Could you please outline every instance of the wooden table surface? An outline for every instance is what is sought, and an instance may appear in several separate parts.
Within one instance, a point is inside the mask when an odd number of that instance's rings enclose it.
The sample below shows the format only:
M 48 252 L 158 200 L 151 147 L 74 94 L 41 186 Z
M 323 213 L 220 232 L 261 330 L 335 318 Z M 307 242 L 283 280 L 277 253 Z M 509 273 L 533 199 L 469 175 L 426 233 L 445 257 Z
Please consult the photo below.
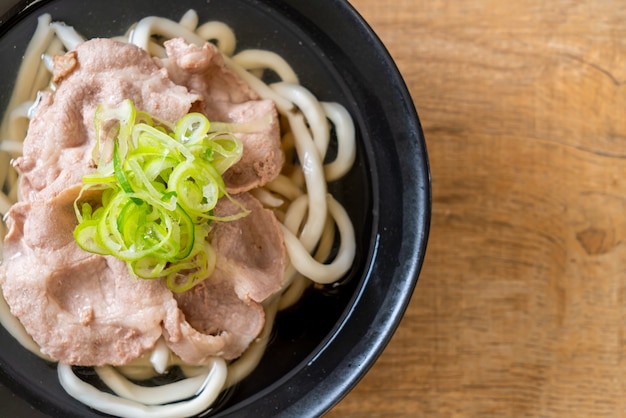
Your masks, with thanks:
M 568 1 L 564 0 L 471 1 L 453 0 L 350 0 L 389 49 L 408 85 L 425 131 L 432 172 L 433 204 L 431 232 L 425 264 L 406 316 L 383 355 L 357 386 L 327 417 L 626 417 L 626 2 L 617 0 Z

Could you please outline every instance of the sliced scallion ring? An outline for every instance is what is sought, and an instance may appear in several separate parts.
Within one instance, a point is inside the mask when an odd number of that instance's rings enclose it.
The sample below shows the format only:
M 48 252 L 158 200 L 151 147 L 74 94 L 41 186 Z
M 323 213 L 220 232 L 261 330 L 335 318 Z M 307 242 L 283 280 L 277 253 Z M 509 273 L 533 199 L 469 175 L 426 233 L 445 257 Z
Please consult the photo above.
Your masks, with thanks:
M 177 292 L 184 291 L 210 276 L 215 266 L 215 253 L 207 239 L 212 219 L 223 220 L 212 215 L 219 198 L 227 195 L 222 174 L 240 160 L 243 150 L 241 142 L 231 133 L 211 131 L 210 121 L 200 113 L 189 113 L 173 124 L 161 121 L 145 112 L 137 111 L 129 99 L 116 106 L 100 105 L 96 111 L 95 124 L 97 143 L 93 153 L 96 170 L 83 178 L 83 187 L 74 204 L 78 222 L 74 232 L 75 240 L 82 249 L 92 253 L 114 256 L 125 261 L 132 275 L 145 279 L 164 279 L 169 288 Z M 222 219 L 228 221 L 246 215 L 243 207 L 242 213 Z M 91 191 L 89 202 L 82 198 L 86 191 Z M 100 192 L 100 201 L 94 201 L 94 192 Z

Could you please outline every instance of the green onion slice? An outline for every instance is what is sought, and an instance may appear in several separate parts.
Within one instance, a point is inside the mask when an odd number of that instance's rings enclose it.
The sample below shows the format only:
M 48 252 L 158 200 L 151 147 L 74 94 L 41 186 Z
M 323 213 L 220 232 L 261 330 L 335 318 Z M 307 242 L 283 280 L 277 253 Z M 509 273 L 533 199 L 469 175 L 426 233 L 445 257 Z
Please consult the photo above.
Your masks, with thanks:
M 75 240 L 82 249 L 91 253 L 114 256 L 124 261 L 133 275 L 145 279 L 163 278 L 170 289 L 176 292 L 184 291 L 210 276 L 215 266 L 215 253 L 207 239 L 212 220 L 229 221 L 247 215 L 247 210 L 240 205 L 242 212 L 223 218 L 215 217 L 212 212 L 219 199 L 225 197 L 232 199 L 225 190 L 222 174 L 240 160 L 243 150 L 241 142 L 231 133 L 212 130 L 210 121 L 201 113 L 189 113 L 173 124 L 162 121 L 144 112 L 137 111 L 129 99 L 117 106 L 99 105 L 94 120 L 97 141 L 92 155 L 97 168 L 94 172 L 84 176 L 82 190 L 74 204 L 78 223 L 74 231 Z M 94 200 L 94 193 L 100 197 Z

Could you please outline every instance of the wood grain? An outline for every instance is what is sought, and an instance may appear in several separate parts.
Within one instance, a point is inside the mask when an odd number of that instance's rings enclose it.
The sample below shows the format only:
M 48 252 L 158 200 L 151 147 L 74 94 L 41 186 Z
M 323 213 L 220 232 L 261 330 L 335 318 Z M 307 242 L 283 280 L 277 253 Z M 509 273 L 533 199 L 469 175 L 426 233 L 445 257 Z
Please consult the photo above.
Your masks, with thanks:
M 412 95 L 426 134 L 432 172 L 433 216 L 427 259 L 406 316 L 386 351 L 358 386 L 326 416 L 333 417 L 626 417 L 626 21 L 626 4 L 621 1 L 526 0 L 517 2 L 442 0 L 351 0 L 381 38 L 396 61 Z

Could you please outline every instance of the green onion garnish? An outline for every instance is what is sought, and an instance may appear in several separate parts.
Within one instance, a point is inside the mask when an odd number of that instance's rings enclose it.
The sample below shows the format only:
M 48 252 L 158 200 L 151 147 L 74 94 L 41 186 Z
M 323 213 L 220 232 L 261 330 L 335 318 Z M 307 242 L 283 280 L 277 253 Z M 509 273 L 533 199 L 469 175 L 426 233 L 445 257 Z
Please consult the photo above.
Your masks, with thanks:
M 145 279 L 164 278 L 169 288 L 177 292 L 187 290 L 210 275 L 215 265 L 215 254 L 207 240 L 212 220 L 232 220 L 245 215 L 247 211 L 242 207 L 241 213 L 227 218 L 217 218 L 212 213 L 219 199 L 224 196 L 230 198 L 226 192 L 222 174 L 240 159 L 243 149 L 241 142 L 231 133 L 212 131 L 210 122 L 203 114 L 188 113 L 173 125 L 136 110 L 132 102 L 127 99 L 118 106 L 99 105 L 94 118 L 97 143 L 92 155 L 97 167 L 94 173 L 84 176 L 81 192 L 74 205 L 78 222 L 73 234 L 80 248 L 92 253 L 114 256 L 126 262 L 133 275 Z

